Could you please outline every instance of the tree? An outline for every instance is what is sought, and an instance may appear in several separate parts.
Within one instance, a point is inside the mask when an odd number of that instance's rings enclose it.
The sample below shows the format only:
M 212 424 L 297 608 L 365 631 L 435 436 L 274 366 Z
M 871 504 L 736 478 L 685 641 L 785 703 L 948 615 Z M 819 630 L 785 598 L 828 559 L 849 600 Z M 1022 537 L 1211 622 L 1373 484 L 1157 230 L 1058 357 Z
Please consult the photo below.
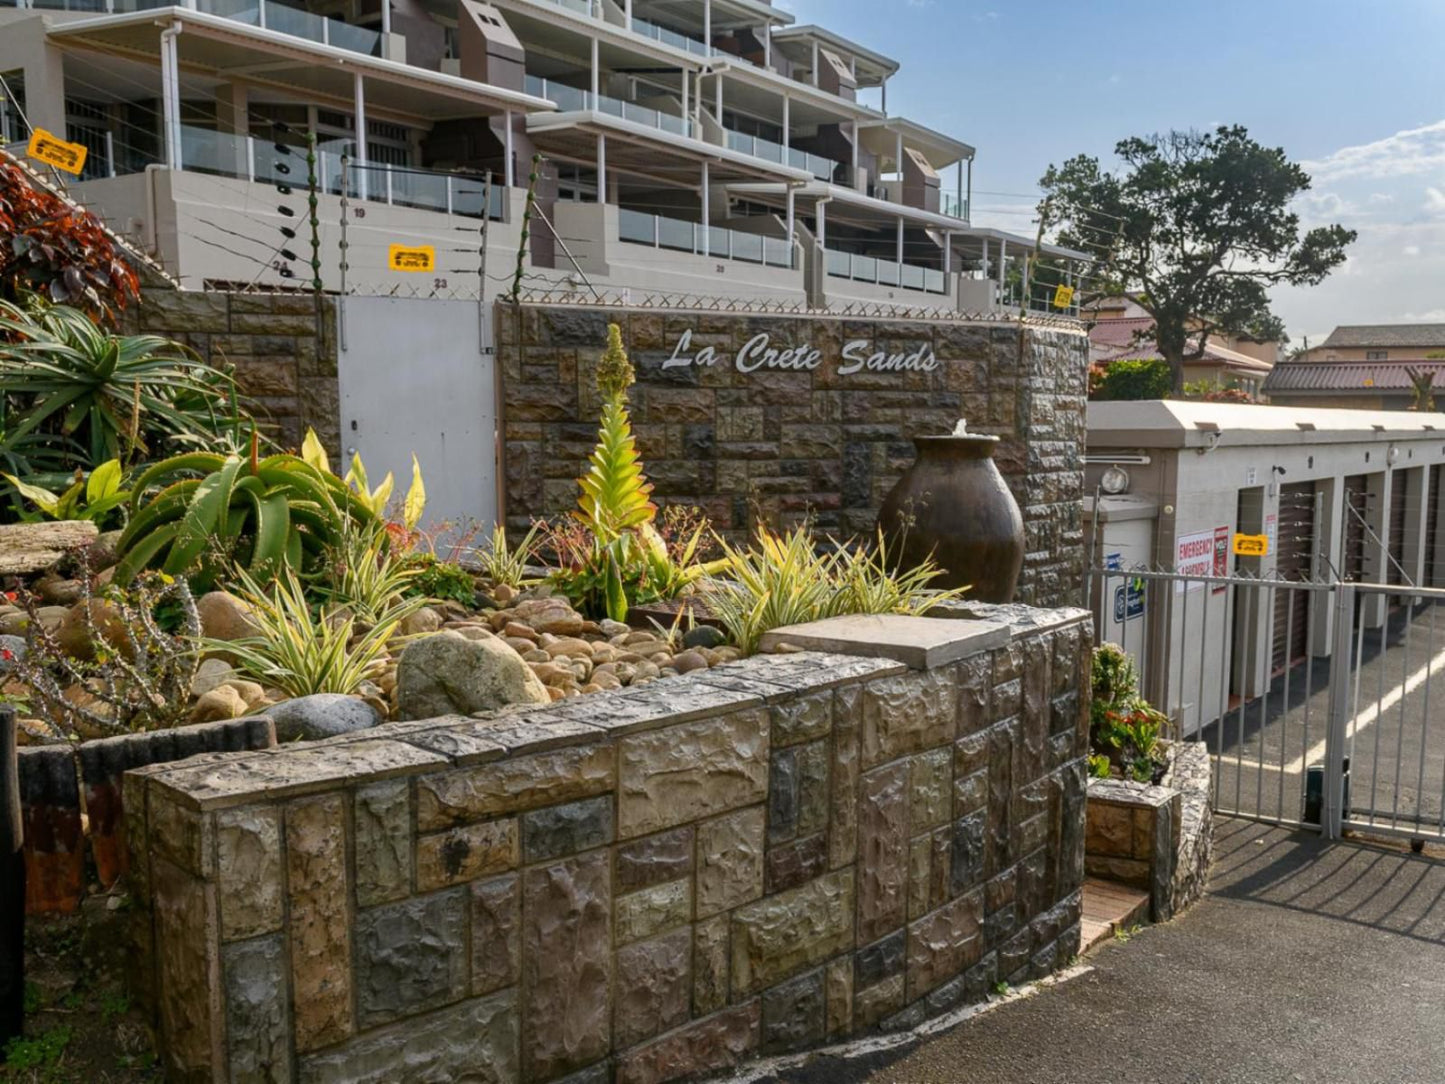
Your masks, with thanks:
M 1103 170 L 1098 159 L 1082 154 L 1048 170 L 1042 180 L 1044 220 L 1059 224 L 1058 243 L 1093 254 L 1102 279 L 1095 284 L 1100 295 L 1131 291 L 1154 319 L 1157 348 L 1170 366 L 1175 392 L 1182 390 L 1184 362 L 1201 357 L 1210 333 L 1223 333 L 1268 342 L 1283 339 L 1283 324 L 1270 310 L 1267 289 L 1274 285 L 1316 285 L 1345 259 L 1345 249 L 1356 233 L 1337 224 L 1301 232 L 1299 218 L 1289 207 L 1311 185 L 1309 176 L 1279 149 L 1266 148 L 1250 138 L 1244 126 L 1221 126 L 1211 132 L 1180 132 L 1124 139 L 1114 149 L 1124 168 L 1114 173 Z
M 1090 398 L 1102 401 L 1125 401 L 1162 399 L 1168 396 L 1170 389 L 1170 373 L 1167 363 L 1160 359 L 1117 359 L 1107 365 Z

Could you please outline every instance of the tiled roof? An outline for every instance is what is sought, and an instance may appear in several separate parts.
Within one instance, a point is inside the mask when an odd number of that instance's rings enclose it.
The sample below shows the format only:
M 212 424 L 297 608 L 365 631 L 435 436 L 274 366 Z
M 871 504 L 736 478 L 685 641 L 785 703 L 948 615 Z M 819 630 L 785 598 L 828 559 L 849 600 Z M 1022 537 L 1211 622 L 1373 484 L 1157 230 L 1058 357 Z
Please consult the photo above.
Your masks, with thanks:
M 1377 347 L 1398 347 L 1445 348 L 1445 324 L 1440 323 L 1360 325 L 1337 326 L 1321 346 L 1325 347 L 1348 348 Z
M 1150 334 L 1155 326 L 1151 317 L 1131 317 L 1100 320 L 1090 329 L 1089 337 L 1094 349 L 1094 361 L 1105 365 L 1112 360 L 1155 358 L 1162 356 Z M 1193 367 L 1214 365 L 1235 372 L 1268 373 L 1271 367 L 1270 363 L 1207 341 L 1202 357 L 1186 362 Z
M 1412 386 L 1407 370 L 1435 372 L 1435 387 L 1445 391 L 1445 362 L 1420 361 L 1412 363 L 1289 362 L 1276 365 L 1265 381 L 1262 389 L 1266 394 L 1281 391 L 1341 391 L 1364 390 L 1387 391 L 1409 390 Z
M 1154 321 L 1149 316 L 1138 318 L 1115 318 L 1099 320 L 1090 330 L 1089 338 L 1095 345 L 1124 347 L 1133 345 L 1137 336 L 1141 335 L 1147 337 L 1154 327 Z

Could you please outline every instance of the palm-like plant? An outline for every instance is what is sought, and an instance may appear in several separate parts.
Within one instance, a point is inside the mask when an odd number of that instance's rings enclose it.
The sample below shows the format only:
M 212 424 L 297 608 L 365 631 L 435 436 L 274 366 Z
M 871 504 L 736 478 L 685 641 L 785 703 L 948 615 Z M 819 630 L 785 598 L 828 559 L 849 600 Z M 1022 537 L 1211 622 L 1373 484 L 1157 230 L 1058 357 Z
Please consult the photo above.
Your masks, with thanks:
M 136 452 L 148 455 L 191 448 L 213 448 L 240 430 L 243 420 L 233 379 L 174 342 L 155 335 L 120 336 L 105 331 L 79 310 L 34 299 L 30 309 L 0 300 L 0 427 L 11 472 L 24 477 L 55 467 L 41 455 L 30 461 L 47 441 L 60 440 L 73 446 L 82 462 L 66 465 L 92 467 L 114 458 L 128 464 Z

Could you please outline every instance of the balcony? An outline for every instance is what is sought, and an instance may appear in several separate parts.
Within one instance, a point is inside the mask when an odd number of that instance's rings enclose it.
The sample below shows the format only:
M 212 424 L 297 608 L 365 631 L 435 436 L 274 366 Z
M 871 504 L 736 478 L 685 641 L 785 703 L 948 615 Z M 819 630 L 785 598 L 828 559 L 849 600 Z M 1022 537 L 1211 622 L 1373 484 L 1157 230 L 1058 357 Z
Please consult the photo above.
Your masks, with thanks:
M 826 269 L 828 275 L 862 282 L 942 294 L 947 293 L 947 275 L 938 269 L 845 252 L 834 249 L 826 249 Z
M 649 214 L 621 208 L 619 212 L 619 235 L 621 241 L 702 255 L 704 234 L 707 240 L 707 255 L 768 266 L 786 268 L 793 268 L 793 251 L 786 240 L 717 227 L 706 227 L 690 221 Z
M 584 111 L 588 109 L 614 116 L 651 128 L 690 138 L 691 126 L 688 119 L 599 94 L 594 103 L 590 92 L 564 84 L 527 74 L 524 85 L 527 93 L 554 101 L 562 112 Z
M 772 162 L 787 165 L 810 172 L 817 179 L 829 182 L 834 182 L 838 170 L 843 164 L 827 158 L 794 148 L 789 148 L 767 139 L 738 132 L 728 129 L 727 134 L 727 144 L 730 149 Z

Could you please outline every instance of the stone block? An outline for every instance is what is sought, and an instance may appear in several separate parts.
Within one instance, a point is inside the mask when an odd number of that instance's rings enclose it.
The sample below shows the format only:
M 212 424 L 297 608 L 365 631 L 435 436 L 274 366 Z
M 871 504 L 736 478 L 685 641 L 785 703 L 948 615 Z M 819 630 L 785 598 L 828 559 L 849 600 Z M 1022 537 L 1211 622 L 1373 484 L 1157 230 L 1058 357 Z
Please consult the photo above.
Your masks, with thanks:
M 796 750 L 789 748 L 772 754 L 768 780 L 768 819 L 767 838 L 770 845 L 788 841 L 796 837 L 799 799 L 798 769 Z
M 964 660 L 958 665 L 959 705 L 958 733 L 961 739 L 976 733 L 988 724 L 992 686 L 992 661 L 990 655 L 986 654 Z
M 692 915 L 692 883 L 689 877 L 644 889 L 616 899 L 615 937 L 618 945 L 649 937 L 688 922 Z
M 979 935 L 983 916 L 983 890 L 979 888 L 952 901 L 936 911 L 912 923 L 908 929 L 907 974 L 908 999 L 913 1001 L 973 965 L 981 957 L 982 941 Z
M 912 840 L 909 845 L 908 867 L 907 914 L 908 919 L 918 918 L 929 911 L 932 880 L 932 837 L 924 834 Z
M 290 1027 L 286 953 L 282 935 L 275 934 L 227 945 L 222 950 L 228 1055 L 227 1066 L 231 1080 L 289 1084 L 293 1079 L 289 1045 Z
M 225 1061 L 221 1036 L 222 1022 L 217 1011 L 220 998 L 219 921 L 214 889 L 163 857 L 152 857 L 152 892 L 162 1048 L 167 1071 L 178 1079 L 207 1075 Z
M 768 652 L 783 644 L 807 650 L 894 660 L 917 670 L 935 669 L 978 652 L 989 650 L 1008 641 L 1009 633 L 1005 626 L 996 623 L 890 614 L 841 616 L 778 628 L 765 633 L 760 643 L 760 651 Z
M 767 792 L 769 718 L 765 709 L 756 708 L 726 716 L 635 735 L 621 740 L 618 757 L 619 836 L 624 839 L 657 831 L 763 800 Z
M 853 1026 L 855 1031 L 863 1031 L 873 1027 L 886 1017 L 903 1007 L 905 996 L 905 975 L 899 974 L 877 985 L 864 989 L 855 989 Z
M 609 1050 L 612 1013 L 612 979 L 610 859 L 606 853 L 596 852 L 527 870 L 523 875 L 522 1058 L 524 1078 L 546 1080 L 602 1058 Z
M 852 962 L 846 958 L 829 961 L 825 970 L 826 1031 L 830 1037 L 845 1033 L 851 1026 L 853 1014 L 853 996 L 854 978 Z
M 677 829 L 638 839 L 617 848 L 614 871 L 616 892 L 625 893 L 686 876 L 693 871 L 694 833 L 692 826 Z
M 357 906 L 368 907 L 402 898 L 410 893 L 413 852 L 409 784 L 403 780 L 380 783 L 358 788 L 353 805 Z
M 853 983 L 860 988 L 873 986 L 887 979 L 904 973 L 906 957 L 906 931 L 901 929 L 880 940 L 857 950 L 853 958 Z
M 729 990 L 729 919 L 725 914 L 697 923 L 693 926 L 693 1015 L 702 1016 L 722 1008 L 726 1004 Z
M 466 933 L 468 893 L 463 888 L 414 898 L 357 912 L 356 922 L 356 992 L 359 1028 L 365 1029 L 462 999 L 467 993 Z
M 955 821 L 953 828 L 950 880 L 950 892 L 956 895 L 981 882 L 986 874 L 986 840 L 987 830 L 986 815 L 982 810 Z
M 760 1003 L 755 999 L 687 1025 L 619 1057 L 616 1074 L 616 1084 L 657 1084 L 719 1072 L 736 1066 L 757 1052 L 760 1038 Z
M 191 875 L 208 879 L 213 875 L 213 820 L 195 809 L 182 804 L 153 784 L 149 789 L 148 822 L 148 842 L 153 851 L 168 858 L 180 868 Z
M 419 837 L 416 844 L 416 876 L 418 892 L 426 892 L 515 868 L 518 863 L 518 839 L 517 818 L 510 817 L 479 823 Z
M 988 800 L 988 777 L 986 768 L 961 777 L 955 777 L 953 788 L 953 817 L 960 817 L 986 808 Z
M 732 916 L 732 986 L 735 998 L 759 990 L 852 947 L 855 899 L 852 871 L 839 871 L 735 910 Z
M 299 1079 L 304 1084 L 395 1084 L 400 1081 L 466 1081 L 481 1084 L 513 1084 L 520 1079 L 517 994 L 510 990 L 484 998 L 472 999 L 369 1032 L 343 1044 L 301 1059 Z
M 519 876 L 513 874 L 474 883 L 469 888 L 471 900 L 471 991 L 474 996 L 481 996 L 516 983 L 520 972 L 520 909 Z
M 737 907 L 759 897 L 763 891 L 764 869 L 764 810 L 759 806 L 703 822 L 697 826 L 697 915 L 699 919 Z
M 802 1049 L 822 1041 L 826 1025 L 825 1011 L 824 972 L 821 968 L 773 987 L 763 994 L 761 1048 L 763 1054 L 776 1054 Z
M 857 686 L 838 690 L 835 694 L 835 726 L 831 752 L 829 815 L 829 869 L 836 869 L 852 863 L 857 854 L 858 799 L 862 689 Z
M 690 1017 L 692 931 L 687 927 L 663 936 L 630 944 L 618 949 L 616 956 L 617 988 L 614 1022 L 614 1043 L 617 1048 L 626 1048 L 685 1022 Z
M 899 762 L 862 775 L 859 788 L 858 933 L 860 940 L 872 941 L 905 924 L 906 916 L 908 845 L 908 762 Z
M 955 738 L 957 707 L 957 688 L 950 671 L 944 670 L 879 679 L 869 683 L 864 690 L 862 706 L 862 766 L 865 770 L 893 759 L 949 743 Z
M 614 835 L 612 797 L 605 796 L 524 813 L 521 819 L 522 854 L 525 863 L 545 861 L 610 843 Z
M 916 834 L 941 825 L 949 819 L 952 795 L 951 791 L 953 750 L 946 746 L 912 757 L 909 762 L 909 786 L 910 832 Z
M 833 721 L 833 692 L 827 691 L 821 693 L 798 697 L 771 706 L 771 743 L 773 750 L 826 737 L 831 729 Z
M 351 948 L 351 935 L 346 864 L 345 811 L 340 794 L 294 800 L 285 811 L 292 991 L 295 1008 L 295 1045 L 300 1054 L 344 1040 L 353 1032 Z
M 236 940 L 280 930 L 283 920 L 283 883 L 281 844 L 281 813 L 278 807 L 251 807 L 225 811 L 216 815 L 217 863 L 217 884 L 223 940 Z
M 794 887 L 825 872 L 827 863 L 827 839 L 820 833 L 794 842 L 770 848 L 767 854 L 765 880 L 765 890 L 768 894 Z
M 453 826 L 504 812 L 517 812 L 594 796 L 614 789 L 616 778 L 616 749 L 609 744 L 567 748 L 458 770 L 423 776 L 417 780 L 417 829 L 424 831 Z
M 829 751 L 826 741 L 817 741 L 798 747 L 796 754 L 797 794 L 797 835 L 804 836 L 821 831 L 827 826 L 829 793 Z

